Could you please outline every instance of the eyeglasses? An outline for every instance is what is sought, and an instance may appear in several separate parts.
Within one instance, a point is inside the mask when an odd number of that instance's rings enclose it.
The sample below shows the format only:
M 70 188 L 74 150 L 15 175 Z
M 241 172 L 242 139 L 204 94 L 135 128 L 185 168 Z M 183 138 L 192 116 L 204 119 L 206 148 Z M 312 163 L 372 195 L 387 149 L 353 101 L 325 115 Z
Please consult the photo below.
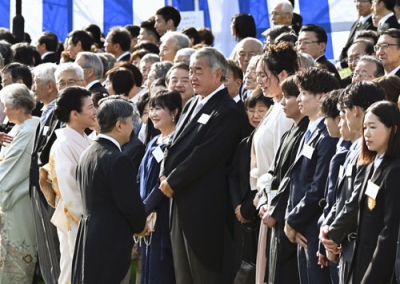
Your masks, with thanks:
M 57 85 L 61 88 L 70 87 L 68 86 L 73 86 L 78 82 L 84 81 L 82 80 L 78 80 L 72 79 L 70 80 L 69 80 L 66 82 L 63 81 L 57 82 Z
M 385 50 L 389 48 L 391 46 L 398 46 L 397 44 L 381 43 L 383 44 L 378 44 L 374 46 L 374 49 L 376 53 L 379 49 Z
M 355 72 L 353 73 L 353 77 L 359 77 L 363 79 L 369 78 L 372 77 L 374 77 L 365 73 L 361 73 Z
M 348 63 L 358 62 L 361 56 L 362 55 L 357 55 L 359 56 L 352 57 L 348 57 L 347 62 L 348 60 Z
M 260 117 L 264 117 L 265 113 L 266 115 L 267 110 L 257 110 L 257 111 L 252 109 L 248 109 L 247 111 L 250 115 L 254 116 L 256 114 Z
M 307 45 L 309 45 L 313 43 L 320 43 L 320 41 L 315 41 L 303 40 L 299 40 L 301 41 L 297 41 L 295 44 L 296 46 L 300 46 L 304 44 Z

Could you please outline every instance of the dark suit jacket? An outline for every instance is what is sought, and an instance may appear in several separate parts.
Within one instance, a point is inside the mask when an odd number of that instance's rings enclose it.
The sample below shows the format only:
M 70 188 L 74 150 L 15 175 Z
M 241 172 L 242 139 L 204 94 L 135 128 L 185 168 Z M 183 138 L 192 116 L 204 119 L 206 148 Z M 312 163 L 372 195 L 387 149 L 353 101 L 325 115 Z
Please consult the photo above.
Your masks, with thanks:
M 223 238 L 225 224 L 225 213 L 226 195 L 228 191 L 226 174 L 227 164 L 238 142 L 237 138 L 239 133 L 239 115 L 235 103 L 229 95 L 226 87 L 215 94 L 191 120 L 190 118 L 196 106 L 199 96 L 194 97 L 186 104 L 178 123 L 171 145 L 167 147 L 160 175 L 166 176 L 169 184 L 174 191 L 174 198 L 183 230 L 189 246 L 199 260 L 206 266 L 215 271 L 222 271 L 223 249 L 224 245 Z M 198 122 L 199 118 L 210 116 L 205 124 Z
M 392 15 L 392 16 L 388 18 L 382 26 L 382 27 L 377 30 L 380 31 L 387 29 L 392 28 L 400 29 L 400 26 L 396 17 L 394 16 L 396 15 Z
M 352 75 L 348 75 L 350 76 L 347 76 L 341 79 L 340 87 L 343 88 L 345 88 L 352 83 Z
M 247 114 L 245 110 L 245 106 L 243 101 L 241 100 L 239 100 L 236 104 L 240 117 L 240 140 L 241 140 L 247 137 L 251 134 L 254 129 L 255 128 L 250 125 L 249 120 Z
M 400 68 L 395 74 L 396 76 L 400 77 Z
M 335 77 L 338 81 L 340 85 L 341 81 L 341 79 L 339 74 L 335 66 L 334 66 L 324 55 L 317 59 L 319 60 L 315 61 L 320 64 L 325 66 L 329 72 L 330 72 L 335 75 Z
M 82 194 L 83 209 L 84 213 L 79 225 L 73 260 L 72 283 L 120 283 L 126 275 L 131 262 L 131 252 L 133 244 L 133 234 L 141 232 L 144 228 L 146 220 L 145 210 L 137 187 L 136 178 L 131 162 L 126 155 L 122 153 L 114 143 L 104 138 L 99 138 L 82 153 L 77 169 L 77 176 L 78 186 Z
M 130 141 L 121 147 L 124 154 L 128 156 L 132 163 L 132 165 L 134 169 L 134 175 L 137 176 L 139 167 L 143 157 L 145 153 L 145 147 L 142 142 L 141 142 L 133 131 L 132 132 L 130 137 Z
M 359 202 L 360 206 L 358 220 L 358 229 L 355 256 L 352 263 L 352 277 L 353 283 L 395 283 L 394 278 L 395 264 L 397 243 L 400 220 L 400 208 L 399 204 L 400 196 L 400 182 L 399 178 L 400 172 L 400 158 L 394 159 L 385 157 L 378 168 L 374 169 L 374 162 L 367 167 L 361 189 L 361 193 L 359 197 Z M 366 194 L 368 183 L 369 180 L 380 187 L 376 197 L 375 206 L 371 207 L 371 200 Z
M 49 53 L 51 54 L 47 54 L 42 60 L 42 63 L 54 63 L 58 64 L 59 63 L 59 59 L 57 54 L 55 53 Z
M 129 62 L 131 55 L 132 54 L 128 54 L 126 55 L 119 60 L 118 62 L 125 62 L 123 61 Z
M 90 87 L 89 91 L 92 93 L 100 93 L 109 95 L 107 90 L 105 88 L 100 82 L 96 82 L 95 84 Z
M 309 240 L 316 242 L 318 238 L 319 230 L 317 223 L 319 217 L 322 213 L 323 206 L 319 203 L 324 199 L 326 181 L 328 176 L 329 168 L 329 162 L 335 153 L 338 139 L 330 137 L 322 119 L 310 137 L 307 144 L 314 148 L 311 159 L 309 159 L 301 153 L 297 158 L 290 174 L 291 181 L 290 188 L 290 194 L 288 204 L 286 219 L 288 223 L 292 228 L 301 233 Z
M 346 68 L 348 66 L 347 59 L 347 52 L 350 47 L 353 43 L 357 33 L 360 31 L 367 30 L 371 30 L 376 31 L 376 29 L 373 25 L 372 21 L 372 17 L 370 17 L 364 24 L 360 25 L 359 26 L 358 21 L 355 21 L 352 26 L 350 30 L 349 36 L 347 41 L 341 52 L 340 57 L 339 55 L 339 60 L 341 63 L 342 68 Z

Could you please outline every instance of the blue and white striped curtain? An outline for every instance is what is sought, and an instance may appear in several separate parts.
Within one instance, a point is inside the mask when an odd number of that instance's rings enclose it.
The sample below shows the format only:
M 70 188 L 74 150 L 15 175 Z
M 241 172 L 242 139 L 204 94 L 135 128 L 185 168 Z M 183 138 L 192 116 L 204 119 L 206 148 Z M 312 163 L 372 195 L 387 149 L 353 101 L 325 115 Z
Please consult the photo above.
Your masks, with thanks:
M 235 44 L 234 39 L 230 33 L 230 22 L 233 15 L 239 13 L 251 13 L 256 21 L 258 35 L 261 40 L 261 32 L 270 27 L 269 12 L 274 5 L 273 1 L 256 0 L 118 0 L 22 0 L 22 13 L 25 19 L 25 31 L 29 33 L 34 42 L 43 31 L 53 31 L 63 41 L 70 30 L 81 28 L 91 23 L 99 25 L 106 35 L 111 27 L 118 25 L 137 24 L 153 15 L 156 10 L 170 3 L 181 11 L 194 11 L 198 5 L 199 10 L 204 11 L 204 20 L 205 26 L 211 28 L 215 36 L 215 47 L 219 48 L 225 55 L 229 55 Z M 323 26 L 329 35 L 329 40 L 326 53 L 327 57 L 331 59 L 337 58 L 342 47 L 346 41 L 350 26 L 357 18 L 354 2 L 349 0 L 295 0 L 295 11 L 303 16 L 303 24 L 312 23 Z M 15 14 L 15 0 L 0 0 L 0 27 L 11 28 L 12 19 Z

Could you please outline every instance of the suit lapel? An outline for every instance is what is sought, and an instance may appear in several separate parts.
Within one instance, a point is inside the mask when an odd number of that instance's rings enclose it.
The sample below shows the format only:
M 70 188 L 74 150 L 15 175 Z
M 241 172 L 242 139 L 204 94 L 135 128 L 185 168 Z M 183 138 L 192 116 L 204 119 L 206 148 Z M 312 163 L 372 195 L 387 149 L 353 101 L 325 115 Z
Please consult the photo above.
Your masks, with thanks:
M 200 96 L 197 97 L 192 99 L 189 105 L 188 104 L 188 109 L 185 113 L 179 120 L 175 130 L 173 141 L 175 141 L 185 127 L 189 122 L 193 112 L 197 105 L 199 100 L 200 100 Z

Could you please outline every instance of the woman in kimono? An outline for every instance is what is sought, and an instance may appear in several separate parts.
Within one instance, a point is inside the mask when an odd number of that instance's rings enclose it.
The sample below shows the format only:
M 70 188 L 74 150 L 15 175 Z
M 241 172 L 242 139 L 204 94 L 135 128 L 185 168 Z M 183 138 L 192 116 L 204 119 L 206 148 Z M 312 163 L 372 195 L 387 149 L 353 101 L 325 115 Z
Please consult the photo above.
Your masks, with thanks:
M 61 91 L 57 100 L 56 105 L 55 114 L 58 120 L 66 124 L 66 127 L 56 130 L 57 139 L 51 148 L 49 164 L 53 188 L 56 193 L 56 210 L 51 220 L 54 225 L 56 226 L 60 243 L 60 269 L 61 271 L 58 282 L 59 284 L 71 283 L 71 274 L 73 254 L 79 221 L 82 214 L 82 205 L 81 194 L 78 188 L 76 178 L 76 168 L 81 154 L 90 144 L 89 140 L 85 133 L 85 128 L 94 127 L 96 122 L 96 111 L 89 91 L 80 87 L 70 87 Z
M 8 134 L 14 138 L 12 142 L 3 146 L 1 150 L 0 175 L 0 233 L 1 237 L 0 272 L 0 283 L 32 283 L 36 261 L 36 240 L 33 216 L 30 204 L 29 187 L 29 177 L 31 157 L 34 144 L 36 131 L 39 123 L 39 119 L 30 115 L 35 107 L 35 101 L 27 87 L 22 84 L 12 84 L 4 88 L 0 93 L 1 100 L 5 107 L 4 111 L 10 122 L 16 124 Z
M 400 220 L 400 208 L 399 204 L 400 196 L 400 182 L 399 178 L 400 172 L 400 115 L 396 103 L 382 101 L 373 104 L 367 110 L 364 118 L 363 129 L 363 139 L 360 160 L 360 164 L 368 165 L 361 185 L 359 199 L 358 230 L 355 251 L 350 269 L 351 277 L 350 283 L 395 283 L 395 266 L 397 243 Z
M 159 175 L 161 162 L 163 158 L 163 153 L 173 134 L 174 129 L 182 109 L 182 101 L 179 92 L 175 91 L 161 91 L 151 98 L 149 103 L 150 109 L 149 117 L 152 121 L 155 128 L 159 130 L 161 134 L 153 138 L 148 144 L 146 148 L 146 152 L 139 169 L 139 183 L 140 193 L 145 205 L 146 214 L 148 215 L 154 211 L 157 213 L 157 217 L 153 232 L 148 236 L 143 237 L 141 244 L 141 254 L 142 258 L 141 279 L 141 284 L 175 283 L 175 277 L 172 257 L 171 244 L 169 232 L 169 216 L 170 200 L 159 190 Z
M 283 135 L 292 126 L 293 121 L 286 117 L 281 104 L 282 94 L 280 83 L 290 75 L 294 74 L 298 70 L 297 55 L 291 46 L 286 43 L 279 43 L 281 44 L 271 46 L 261 58 L 258 62 L 256 68 L 257 82 L 262 90 L 265 97 L 273 98 L 274 104 L 260 123 L 254 134 L 253 140 L 251 162 L 250 185 L 252 190 L 258 190 L 259 193 L 254 202 L 258 204 L 257 209 L 261 206 L 260 211 L 260 216 L 263 216 L 267 208 L 267 195 L 263 192 L 272 177 L 268 172 L 278 149 Z M 256 267 L 256 284 L 263 283 L 265 274 L 266 266 L 267 227 L 261 224 L 258 245 L 258 251 Z

